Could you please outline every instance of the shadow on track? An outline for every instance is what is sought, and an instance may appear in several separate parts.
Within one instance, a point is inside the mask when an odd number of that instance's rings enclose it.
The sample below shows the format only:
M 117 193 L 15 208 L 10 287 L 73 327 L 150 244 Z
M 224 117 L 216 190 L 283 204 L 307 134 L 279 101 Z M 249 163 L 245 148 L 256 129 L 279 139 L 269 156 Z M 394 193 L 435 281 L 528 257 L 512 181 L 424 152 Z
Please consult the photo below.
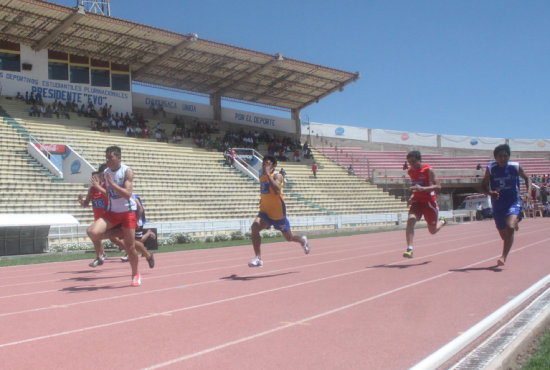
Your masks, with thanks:
M 367 267 L 368 268 L 395 268 L 402 269 L 406 268 L 422 266 L 422 265 L 426 265 L 432 262 L 433 261 L 425 261 L 420 263 L 402 264 L 391 264 L 387 265 L 387 264 L 378 265 Z
M 89 292 L 103 290 L 108 290 L 124 288 L 130 287 L 130 285 L 124 286 L 115 286 L 108 285 L 104 286 L 76 286 L 66 287 L 59 290 L 61 292 L 68 292 L 72 293 L 83 292 Z
M 265 278 L 269 278 L 274 277 L 287 275 L 297 273 L 295 272 L 288 272 L 284 273 L 267 275 L 249 276 L 239 276 L 235 274 L 233 274 L 229 276 L 220 278 L 220 280 L 226 280 L 243 281 L 247 281 Z
M 499 272 L 503 271 L 501 267 L 497 265 L 493 265 L 495 266 L 483 267 L 468 268 L 456 269 L 451 269 L 448 271 L 453 272 L 460 272 L 479 271 L 486 271 Z

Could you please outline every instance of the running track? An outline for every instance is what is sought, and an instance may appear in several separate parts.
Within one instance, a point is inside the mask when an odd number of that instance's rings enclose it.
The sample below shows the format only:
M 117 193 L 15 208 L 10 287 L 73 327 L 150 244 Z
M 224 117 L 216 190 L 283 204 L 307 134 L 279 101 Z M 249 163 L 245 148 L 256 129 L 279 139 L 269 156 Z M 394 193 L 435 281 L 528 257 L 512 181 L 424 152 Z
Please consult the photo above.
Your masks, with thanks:
M 312 252 L 306 257 L 298 243 L 267 243 L 263 248 L 264 268 L 252 269 L 246 265 L 252 256 L 252 246 L 157 254 L 155 268 L 150 270 L 144 260 L 140 261 L 143 283 L 139 288 L 130 287 L 130 266 L 113 258 L 97 269 L 88 268 L 87 260 L 0 268 L 0 361 L 2 369 L 131 369 L 154 368 L 185 369 L 404 369 L 412 366 L 480 321 L 549 273 L 548 250 L 550 239 L 547 218 L 523 220 L 507 265 L 500 269 L 494 268 L 502 247 L 492 221 L 448 226 L 435 236 L 430 236 L 425 228 L 416 231 L 415 259 L 401 258 L 404 247 L 404 231 L 310 240 Z

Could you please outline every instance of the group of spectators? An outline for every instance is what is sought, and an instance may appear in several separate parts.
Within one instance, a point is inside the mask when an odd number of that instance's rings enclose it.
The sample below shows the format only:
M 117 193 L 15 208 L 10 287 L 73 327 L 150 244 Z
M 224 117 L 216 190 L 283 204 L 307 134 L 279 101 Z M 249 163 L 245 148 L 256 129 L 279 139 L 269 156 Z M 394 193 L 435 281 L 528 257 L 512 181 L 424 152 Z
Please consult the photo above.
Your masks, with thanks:
M 146 120 L 142 114 L 112 112 L 112 106 L 106 104 L 98 108 L 91 102 L 80 106 L 74 101 L 61 102 L 56 100 L 51 104 L 44 104 L 41 93 L 26 92 L 24 96 L 18 92 L 16 98 L 24 101 L 31 106 L 28 115 L 42 117 L 63 116 L 70 120 L 70 112 L 75 113 L 79 116 L 91 118 L 90 125 L 90 130 L 108 132 L 115 130 L 124 131 L 126 136 L 140 138 L 153 138 L 160 142 L 181 143 L 185 138 L 189 138 L 199 147 L 224 152 L 231 148 L 248 148 L 257 149 L 259 144 L 266 143 L 268 154 L 276 157 L 278 161 L 292 161 L 299 162 L 304 158 L 314 158 L 307 142 L 303 147 L 298 139 L 292 139 L 286 136 L 282 137 L 266 131 L 261 132 L 242 129 L 238 131 L 227 130 L 223 137 L 219 135 L 220 130 L 217 124 L 207 123 L 196 120 L 186 123 L 182 117 L 175 116 L 173 122 L 176 126 L 169 136 L 160 123 L 154 128 L 149 128 Z M 166 113 L 161 105 L 150 104 L 150 109 L 153 115 L 161 114 L 166 118 Z
M 26 92 L 24 96 L 17 91 L 16 99 L 20 100 L 25 101 L 25 103 L 31 106 L 28 112 L 30 116 L 42 117 L 51 118 L 55 115 L 57 118 L 64 117 L 70 120 L 70 116 L 69 112 L 73 112 L 75 108 L 74 102 L 67 101 L 65 104 L 62 102 L 56 100 L 51 104 L 45 104 L 40 93 Z
M 550 175 L 546 174 L 538 175 L 533 173 L 530 177 L 532 185 L 531 190 L 531 202 L 527 202 L 524 198 L 524 204 L 526 204 L 526 214 L 534 216 L 539 209 L 544 217 L 550 217 Z

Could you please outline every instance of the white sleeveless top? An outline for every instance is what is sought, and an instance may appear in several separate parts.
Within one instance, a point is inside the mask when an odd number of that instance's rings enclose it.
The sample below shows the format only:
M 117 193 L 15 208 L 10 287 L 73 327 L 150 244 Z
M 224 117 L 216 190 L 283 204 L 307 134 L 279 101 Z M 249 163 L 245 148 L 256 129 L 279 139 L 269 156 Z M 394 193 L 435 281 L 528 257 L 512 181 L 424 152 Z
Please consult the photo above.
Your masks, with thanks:
M 112 187 L 111 188 L 106 180 L 106 183 L 109 201 L 108 204 L 107 211 L 111 211 L 115 213 L 120 213 L 134 211 L 138 208 L 137 207 L 133 196 L 128 200 L 119 195 Z M 109 168 L 105 169 L 104 173 L 106 178 L 109 174 L 115 183 L 120 187 L 124 187 L 124 183 L 126 178 L 126 171 L 131 168 L 126 165 L 122 163 L 118 170 L 113 171 Z

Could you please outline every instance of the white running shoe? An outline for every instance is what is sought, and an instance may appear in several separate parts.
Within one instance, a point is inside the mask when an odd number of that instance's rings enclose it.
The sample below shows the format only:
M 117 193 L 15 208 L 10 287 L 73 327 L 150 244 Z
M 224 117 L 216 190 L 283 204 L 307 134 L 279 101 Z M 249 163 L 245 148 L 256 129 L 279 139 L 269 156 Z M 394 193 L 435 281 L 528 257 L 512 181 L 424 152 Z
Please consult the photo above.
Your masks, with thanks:
M 127 262 L 128 260 L 128 255 L 125 255 L 121 257 L 121 261 L 123 262 Z
M 263 265 L 263 264 L 262 260 L 258 257 L 256 256 L 253 260 L 248 263 L 248 266 L 251 267 L 262 267 Z
M 141 277 L 140 273 L 137 274 L 132 276 L 132 281 L 131 286 L 140 286 L 141 284 Z
M 308 242 L 308 240 L 306 236 L 302 236 L 302 238 L 304 242 L 303 246 L 302 246 L 306 255 L 310 253 L 310 246 Z

